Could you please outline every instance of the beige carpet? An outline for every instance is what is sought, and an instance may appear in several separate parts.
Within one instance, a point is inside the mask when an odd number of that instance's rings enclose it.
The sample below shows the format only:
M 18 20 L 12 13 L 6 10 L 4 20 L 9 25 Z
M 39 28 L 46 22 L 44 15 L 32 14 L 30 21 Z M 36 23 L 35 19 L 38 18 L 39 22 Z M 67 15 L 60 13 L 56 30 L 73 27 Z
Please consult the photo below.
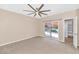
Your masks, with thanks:
M 36 37 L 34 38 L 30 38 L 32 39 L 25 40 L 18 42 L 10 44 L 3 46 L 0 47 L 0 53 L 3 54 L 62 54 L 60 53 L 65 54 L 63 53 L 68 54 L 66 53 L 70 54 L 68 53 L 72 54 L 79 53 L 79 49 L 72 48 L 74 47 L 68 44 L 59 42 L 59 41 L 54 38 L 50 39 L 52 38 L 44 38 L 40 37 Z

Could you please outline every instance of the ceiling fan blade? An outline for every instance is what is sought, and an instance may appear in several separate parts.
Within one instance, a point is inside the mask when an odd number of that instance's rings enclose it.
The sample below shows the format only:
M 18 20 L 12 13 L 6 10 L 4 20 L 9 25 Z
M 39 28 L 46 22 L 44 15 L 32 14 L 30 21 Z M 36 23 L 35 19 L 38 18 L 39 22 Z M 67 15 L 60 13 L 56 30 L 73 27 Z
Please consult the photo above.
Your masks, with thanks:
M 40 13 L 37 14 L 41 17 L 42 17 Z
M 30 7 L 35 11 L 37 11 L 29 4 L 27 5 Z
M 42 13 L 41 14 L 46 15 L 48 14 L 44 13 L 40 12 Z
M 27 10 L 23 10 L 29 12 L 35 12 L 33 11 Z
M 35 13 L 30 13 L 26 15 L 31 15 Z
M 36 16 L 36 13 L 33 15 Z
M 52 10 L 42 10 L 44 11 L 39 11 L 42 12 L 48 12 Z
M 40 11 L 44 5 L 43 3 L 39 8 L 38 11 Z

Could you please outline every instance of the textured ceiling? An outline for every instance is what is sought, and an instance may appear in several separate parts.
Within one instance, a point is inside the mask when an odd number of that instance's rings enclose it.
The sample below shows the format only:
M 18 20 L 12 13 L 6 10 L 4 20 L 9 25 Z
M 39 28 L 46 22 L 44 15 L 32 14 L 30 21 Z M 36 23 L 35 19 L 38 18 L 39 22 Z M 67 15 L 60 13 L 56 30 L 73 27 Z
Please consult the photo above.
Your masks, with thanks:
M 46 16 L 42 15 L 42 17 L 45 17 L 50 16 L 54 14 L 63 12 L 71 10 L 74 10 L 79 8 L 79 4 L 45 4 L 43 8 L 41 9 L 44 10 L 49 10 L 47 9 L 51 10 L 51 12 L 47 12 L 48 15 L 44 15 Z M 24 15 L 33 17 L 33 15 L 26 15 L 30 12 L 26 12 L 22 10 L 33 10 L 26 4 L 0 4 L 0 8 L 3 9 L 11 11 L 18 13 L 24 14 Z M 34 8 L 38 7 L 37 8 L 42 4 L 31 4 Z M 38 16 L 36 16 L 36 18 L 41 18 Z

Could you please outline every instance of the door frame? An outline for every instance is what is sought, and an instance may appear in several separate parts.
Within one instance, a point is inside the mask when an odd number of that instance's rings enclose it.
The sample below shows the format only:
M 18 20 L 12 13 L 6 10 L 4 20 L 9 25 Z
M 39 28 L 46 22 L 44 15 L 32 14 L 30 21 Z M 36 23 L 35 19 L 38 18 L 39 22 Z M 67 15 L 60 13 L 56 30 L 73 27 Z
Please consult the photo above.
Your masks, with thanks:
M 65 29 L 64 31 L 65 27 L 65 20 L 72 19 L 73 21 L 73 29 L 74 27 L 74 20 L 77 21 L 77 16 L 73 17 L 67 17 L 63 19 L 63 34 L 65 33 Z M 77 37 L 75 41 L 73 37 L 73 45 L 76 49 L 77 47 Z M 65 41 L 65 35 L 63 35 L 63 39 L 64 43 Z M 73 32 L 73 36 L 74 38 L 74 34 Z M 77 30 L 76 29 L 76 31 L 77 31 Z

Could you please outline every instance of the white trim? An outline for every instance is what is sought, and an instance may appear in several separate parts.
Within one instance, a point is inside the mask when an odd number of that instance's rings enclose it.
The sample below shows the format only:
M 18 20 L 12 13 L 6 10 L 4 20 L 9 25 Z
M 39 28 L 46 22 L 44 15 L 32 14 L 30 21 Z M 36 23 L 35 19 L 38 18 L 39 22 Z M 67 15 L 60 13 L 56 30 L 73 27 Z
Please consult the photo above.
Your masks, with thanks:
M 1 44 L 0 46 L 8 45 L 9 44 L 22 41 L 22 40 L 26 40 L 34 37 L 39 37 L 37 36 L 30 36 L 32 37 L 25 38 L 18 40 L 10 42 L 4 43 L 6 44 Z
M 58 41 L 59 39 L 59 20 L 58 22 Z

